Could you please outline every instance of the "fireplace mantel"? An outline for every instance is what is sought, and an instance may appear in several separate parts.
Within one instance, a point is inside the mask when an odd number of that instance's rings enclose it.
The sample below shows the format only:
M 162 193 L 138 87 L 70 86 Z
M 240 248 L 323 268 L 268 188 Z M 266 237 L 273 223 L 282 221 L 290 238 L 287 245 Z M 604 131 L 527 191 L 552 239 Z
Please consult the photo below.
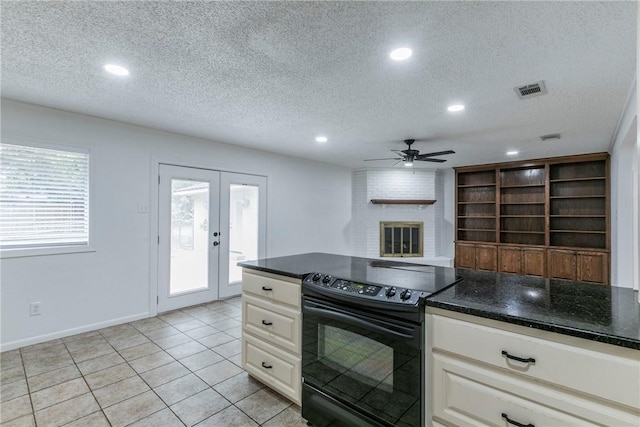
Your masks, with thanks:
M 371 203 L 377 205 L 429 205 L 434 204 L 437 200 L 417 199 L 371 199 Z

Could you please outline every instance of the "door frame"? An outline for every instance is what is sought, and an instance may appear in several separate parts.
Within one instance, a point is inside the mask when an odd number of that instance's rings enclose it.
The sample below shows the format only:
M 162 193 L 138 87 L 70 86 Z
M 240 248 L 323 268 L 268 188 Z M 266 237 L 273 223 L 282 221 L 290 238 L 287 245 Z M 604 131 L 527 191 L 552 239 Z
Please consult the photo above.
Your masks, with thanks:
M 158 279 L 159 247 L 158 243 L 159 229 L 159 193 L 158 189 L 159 165 L 162 164 L 185 167 L 213 170 L 214 171 L 262 176 L 266 178 L 265 205 L 265 224 L 268 224 L 269 213 L 269 207 L 268 190 L 271 177 L 271 173 L 234 169 L 215 164 L 203 163 L 201 159 L 187 156 L 165 155 L 152 154 L 150 159 L 149 192 L 148 196 L 149 204 L 149 277 L 148 288 L 149 318 L 158 315 Z M 265 226 L 265 239 L 264 252 L 263 257 L 267 257 L 268 246 L 265 242 L 268 241 L 268 226 Z

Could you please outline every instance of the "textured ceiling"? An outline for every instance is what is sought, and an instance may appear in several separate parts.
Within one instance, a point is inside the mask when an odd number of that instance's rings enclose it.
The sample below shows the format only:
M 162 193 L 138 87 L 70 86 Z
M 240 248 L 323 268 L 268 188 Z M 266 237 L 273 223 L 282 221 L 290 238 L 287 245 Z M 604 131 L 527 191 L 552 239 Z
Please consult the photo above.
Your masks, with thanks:
M 458 152 L 441 165 L 426 163 L 423 167 L 446 167 L 508 160 L 506 150 L 519 150 L 521 159 L 607 150 L 634 78 L 636 57 L 636 2 L 118 2 L 76 1 L 52 2 L 1 2 L 2 96 L 9 98 L 249 147 L 351 167 L 390 166 L 393 162 L 362 162 L 366 158 L 389 157 L 389 149 L 403 149 L 402 138 L 425 138 L 413 147 L 425 152 L 452 149 Z M 544 79 L 548 95 L 519 101 L 512 87 Z M 114 78 L 101 69 L 106 62 L 119 62 L 131 70 L 129 78 Z M 405 62 L 390 61 L 388 53 L 399 45 L 413 48 L 414 55 Z M 466 111 L 454 114 L 445 109 L 451 103 L 465 103 Z M 559 132 L 562 140 L 541 142 L 538 136 Z M 322 146 L 313 140 L 321 133 L 330 139 Z

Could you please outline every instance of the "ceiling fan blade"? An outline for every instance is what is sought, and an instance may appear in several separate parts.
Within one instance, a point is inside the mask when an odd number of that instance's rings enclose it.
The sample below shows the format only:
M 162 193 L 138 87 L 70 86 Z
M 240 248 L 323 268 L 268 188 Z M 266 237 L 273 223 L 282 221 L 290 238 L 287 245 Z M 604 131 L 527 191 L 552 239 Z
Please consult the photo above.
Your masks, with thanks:
M 428 158 L 417 158 L 414 160 L 421 161 L 434 162 L 441 163 L 446 162 L 446 159 L 431 158 L 427 157 Z
M 393 157 L 395 158 L 388 158 L 370 159 L 364 159 L 364 161 L 371 161 L 388 160 L 404 160 L 401 158 Z
M 455 154 L 455 151 L 451 150 L 447 150 L 447 151 L 436 152 L 420 154 L 417 156 L 419 160 L 423 160 L 421 159 L 426 158 L 436 156 L 451 154 Z

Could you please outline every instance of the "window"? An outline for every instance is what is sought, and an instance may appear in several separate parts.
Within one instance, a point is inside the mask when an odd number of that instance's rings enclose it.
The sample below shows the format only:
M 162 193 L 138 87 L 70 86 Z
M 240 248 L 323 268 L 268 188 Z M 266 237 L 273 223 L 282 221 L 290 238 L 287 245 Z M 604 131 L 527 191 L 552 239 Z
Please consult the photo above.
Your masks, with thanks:
M 0 147 L 0 246 L 3 256 L 33 255 L 90 250 L 89 183 L 90 156 L 88 150 L 58 149 L 2 143 Z
M 423 222 L 380 222 L 380 257 L 422 257 L 423 253 Z

